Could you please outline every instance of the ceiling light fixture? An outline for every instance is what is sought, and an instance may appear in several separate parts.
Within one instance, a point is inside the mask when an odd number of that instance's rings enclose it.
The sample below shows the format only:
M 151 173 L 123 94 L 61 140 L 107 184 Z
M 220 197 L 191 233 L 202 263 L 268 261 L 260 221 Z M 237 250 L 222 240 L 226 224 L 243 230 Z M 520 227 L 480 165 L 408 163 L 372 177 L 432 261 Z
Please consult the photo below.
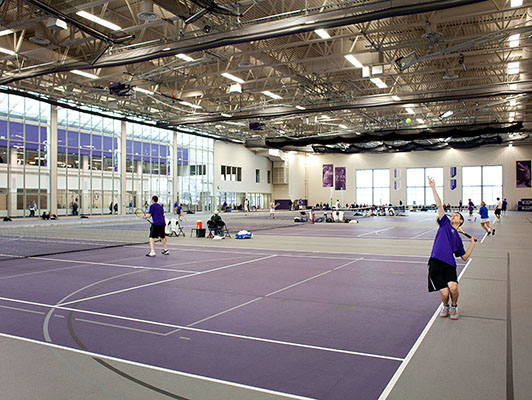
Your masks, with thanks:
M 417 118 L 416 121 L 420 124 L 424 124 L 424 120 L 420 118 Z
M 442 120 L 449 117 L 454 114 L 454 112 L 450 110 L 442 114 L 438 117 L 441 121 Z
M 517 60 L 517 62 L 512 62 L 508 63 L 507 68 L 507 74 L 519 74 L 520 70 L 520 64 Z
M 407 111 L 407 113 L 411 114 L 415 114 L 415 111 L 411 108 L 407 107 L 405 110 Z
M 370 79 L 376 86 L 380 88 L 384 88 L 388 87 L 386 83 L 385 83 L 379 78 L 370 78 Z
M 517 99 L 514 98 L 509 100 L 509 104 L 512 108 L 513 107 L 517 105 Z
M 154 95 L 154 92 L 138 87 L 135 87 L 132 89 L 138 92 L 150 95 Z
M 511 0 L 511 7 L 515 7 L 522 6 L 523 2 L 522 0 Z
M 229 89 L 229 93 L 242 93 L 242 86 L 238 83 L 234 84 L 231 84 Z
M 123 29 L 120 26 L 98 17 L 85 11 L 78 11 L 76 14 L 81 17 L 103 26 L 115 31 Z
M 187 55 L 180 53 L 181 54 L 176 54 L 176 58 L 177 57 L 183 60 L 189 62 L 191 62 L 196 61 L 193 58 Z
M 245 83 L 245 81 L 240 78 L 237 77 L 229 73 L 221 73 L 221 75 L 228 79 L 229 79 L 241 84 Z
M 191 108 L 198 109 L 202 109 L 202 107 L 198 105 L 194 104 L 184 101 L 183 101 L 181 102 L 180 103 L 180 104 L 191 107 Z
M 326 30 L 322 29 L 318 29 L 314 31 L 314 32 L 323 39 L 330 39 L 331 37 Z
M 94 74 L 88 73 L 84 71 L 78 70 L 71 70 L 70 72 L 77 75 L 85 77 L 91 79 L 99 79 L 99 76 L 98 76 Z
M 509 39 L 509 47 L 518 47 L 520 43 L 520 34 L 517 34 L 509 36 L 508 41 Z
M 231 118 L 232 116 L 232 115 L 225 113 L 224 113 L 219 114 L 223 117 L 227 118 Z
M 338 127 L 343 129 L 347 129 L 347 126 L 342 124 L 339 124 Z
M 265 95 L 270 97 L 274 99 L 282 99 L 282 97 L 269 91 L 263 91 L 262 93 Z
M 14 31 L 13 29 L 6 29 L 1 31 L 0 32 L 0 36 L 4 36 L 15 32 Z
M 302 106 L 298 105 L 294 107 L 300 110 L 306 110 L 306 108 Z
M 395 95 L 393 95 L 391 96 L 392 100 L 396 101 L 400 101 L 401 99 L 400 100 L 399 96 Z
M 352 64 L 356 67 L 359 68 L 363 68 L 363 64 L 358 61 L 353 55 L 345 55 L 344 57 Z

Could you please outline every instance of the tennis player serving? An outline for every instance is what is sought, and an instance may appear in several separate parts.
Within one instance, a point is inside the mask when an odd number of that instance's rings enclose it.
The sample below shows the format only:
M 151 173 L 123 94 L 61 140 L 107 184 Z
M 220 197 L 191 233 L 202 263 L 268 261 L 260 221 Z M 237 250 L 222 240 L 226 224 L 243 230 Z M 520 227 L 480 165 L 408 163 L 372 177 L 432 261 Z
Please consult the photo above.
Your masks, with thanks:
M 454 320 L 458 319 L 457 302 L 459 296 L 455 257 L 461 257 L 464 261 L 469 258 L 475 246 L 476 239 L 473 235 L 466 251 L 457 230 L 465 220 L 459 212 L 454 212 L 450 218 L 446 215 L 440 198 L 436 190 L 434 179 L 427 177 L 429 184 L 432 189 L 434 199 L 438 209 L 438 217 L 437 221 L 439 225 L 428 264 L 428 288 L 429 292 L 440 290 L 440 295 L 443 305 L 440 313 L 440 317 L 449 317 Z M 449 307 L 449 300 L 451 304 Z

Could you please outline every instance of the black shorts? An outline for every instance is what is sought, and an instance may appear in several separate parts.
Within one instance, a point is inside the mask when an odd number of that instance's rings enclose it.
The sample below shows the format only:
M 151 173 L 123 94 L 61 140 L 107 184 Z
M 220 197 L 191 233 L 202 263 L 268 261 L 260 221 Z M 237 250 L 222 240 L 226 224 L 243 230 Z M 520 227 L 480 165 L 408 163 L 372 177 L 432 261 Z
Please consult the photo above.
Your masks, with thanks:
M 152 238 L 156 239 L 159 238 L 165 238 L 165 230 L 166 226 L 164 225 L 156 225 L 152 224 L 150 228 L 150 233 L 149 237 Z
M 495 215 L 499 215 L 500 217 L 501 213 L 501 209 L 500 208 L 496 208 L 498 209 L 495 209 L 494 213 Z
M 429 292 L 437 291 L 448 287 L 448 282 L 458 282 L 457 277 L 456 268 L 438 259 L 430 257 L 428 264 L 428 288 Z

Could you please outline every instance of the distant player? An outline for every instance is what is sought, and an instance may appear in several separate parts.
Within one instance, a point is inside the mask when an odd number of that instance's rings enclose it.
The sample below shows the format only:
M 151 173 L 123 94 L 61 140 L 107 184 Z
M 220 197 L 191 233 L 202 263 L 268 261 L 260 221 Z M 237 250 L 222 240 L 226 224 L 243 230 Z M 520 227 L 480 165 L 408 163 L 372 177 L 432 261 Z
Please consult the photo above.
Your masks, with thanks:
M 478 212 L 480 215 L 480 223 L 482 227 L 487 233 L 488 235 L 492 234 L 495 235 L 495 230 L 490 224 L 489 214 L 485 202 L 481 201 L 481 206 Z
M 476 237 L 472 237 L 467 250 L 465 250 L 461 239 L 458 233 L 457 228 L 461 226 L 464 220 L 463 216 L 459 212 L 454 212 L 450 218 L 446 215 L 440 198 L 436 190 L 435 182 L 432 178 L 427 177 L 433 193 L 434 199 L 438 209 L 438 217 L 437 221 L 439 226 L 434 242 L 430 258 L 428 264 L 428 288 L 430 292 L 439 290 L 441 299 L 443 305 L 440 313 L 440 317 L 449 317 L 454 320 L 458 319 L 457 301 L 459 296 L 455 257 L 461 257 L 464 261 L 469 258 L 475 246 Z
M 144 217 L 145 219 L 152 218 L 152 223 L 150 227 L 150 231 L 149 242 L 151 251 L 145 256 L 152 257 L 156 256 L 155 249 L 155 239 L 160 238 L 163 245 L 162 255 L 168 255 L 169 251 L 167 247 L 167 242 L 165 234 L 166 222 L 165 223 L 164 211 L 163 207 L 158 203 L 158 196 L 154 195 L 152 198 L 152 203 L 149 208 L 148 213 Z
M 471 199 L 469 197 L 468 202 L 469 219 L 467 220 L 471 221 L 471 219 L 473 216 L 473 211 L 475 207 L 475 206 Z M 474 216 L 476 222 L 476 215 L 475 217 Z
M 501 214 L 502 208 L 502 203 L 499 197 L 496 198 L 497 201 L 494 213 L 497 219 L 496 218 L 496 222 L 500 223 Z
M 275 213 L 276 205 L 274 201 L 271 201 L 270 204 L 270 218 L 275 219 Z
M 508 203 L 506 198 L 504 198 L 502 202 L 502 215 L 506 215 L 507 207 L 507 205 Z

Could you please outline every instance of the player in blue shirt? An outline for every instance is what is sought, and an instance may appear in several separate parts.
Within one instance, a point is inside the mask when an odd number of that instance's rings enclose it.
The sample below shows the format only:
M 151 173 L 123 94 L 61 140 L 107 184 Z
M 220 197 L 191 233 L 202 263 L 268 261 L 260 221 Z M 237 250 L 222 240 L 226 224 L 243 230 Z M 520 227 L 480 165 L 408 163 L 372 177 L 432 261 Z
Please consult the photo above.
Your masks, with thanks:
M 450 316 L 453 320 L 458 319 L 457 302 L 459 296 L 455 257 L 461 257 L 464 261 L 469 258 L 475 246 L 476 237 L 472 237 L 468 247 L 465 251 L 457 230 L 465 220 L 459 212 L 454 212 L 450 218 L 446 215 L 440 198 L 435 187 L 435 182 L 432 178 L 427 177 L 433 193 L 434 199 L 438 209 L 438 223 L 439 227 L 435 238 L 430 258 L 428 264 L 428 286 L 429 292 L 440 290 L 440 295 L 443 305 L 440 315 L 442 317 L 446 317 Z M 449 308 L 449 300 L 452 302 Z
M 489 217 L 488 210 L 484 201 L 481 201 L 481 206 L 478 212 L 479 215 L 480 213 L 480 221 L 482 228 L 486 231 L 488 235 L 492 234 L 495 235 L 495 229 L 490 225 L 490 221 Z
M 169 251 L 167 247 L 167 242 L 165 234 L 166 222 L 165 223 L 164 211 L 163 207 L 158 203 L 158 196 L 154 195 L 152 198 L 152 203 L 149 208 L 148 213 L 145 217 L 147 219 L 151 217 L 152 219 L 152 223 L 150 229 L 150 234 L 149 239 L 150 247 L 151 251 L 146 255 L 150 257 L 154 257 L 156 255 L 155 250 L 155 239 L 160 238 L 163 245 L 162 255 L 168 255 Z

